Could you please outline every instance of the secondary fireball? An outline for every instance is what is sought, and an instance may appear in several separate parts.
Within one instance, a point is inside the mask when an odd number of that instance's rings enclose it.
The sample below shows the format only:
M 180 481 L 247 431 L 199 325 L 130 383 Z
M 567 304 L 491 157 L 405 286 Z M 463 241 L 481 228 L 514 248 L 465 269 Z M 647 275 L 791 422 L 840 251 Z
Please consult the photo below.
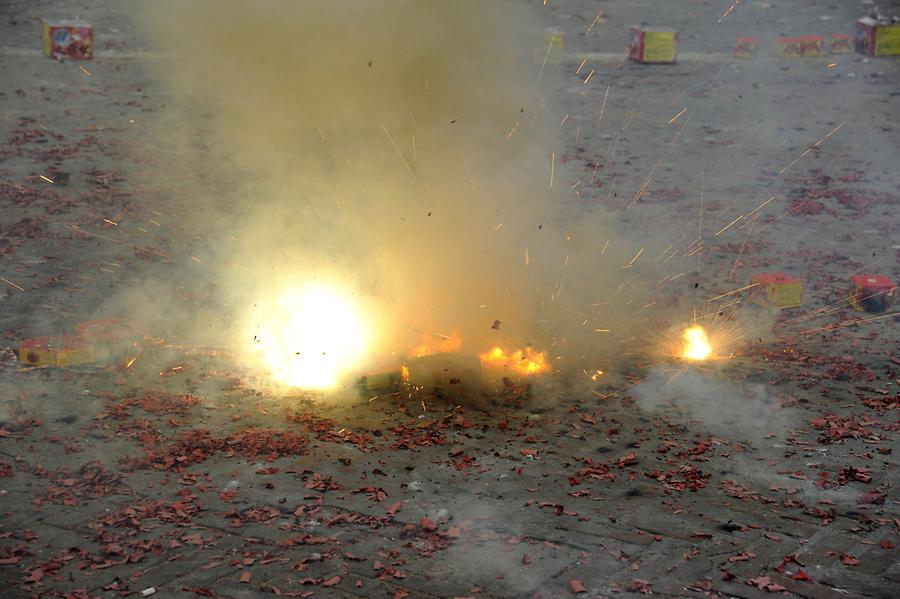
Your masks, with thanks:
M 550 366 L 546 353 L 537 351 L 528 346 L 523 350 L 507 351 L 500 347 L 496 347 L 491 350 L 480 355 L 481 363 L 487 367 L 502 368 L 512 373 L 524 376 L 530 376 L 550 371 Z

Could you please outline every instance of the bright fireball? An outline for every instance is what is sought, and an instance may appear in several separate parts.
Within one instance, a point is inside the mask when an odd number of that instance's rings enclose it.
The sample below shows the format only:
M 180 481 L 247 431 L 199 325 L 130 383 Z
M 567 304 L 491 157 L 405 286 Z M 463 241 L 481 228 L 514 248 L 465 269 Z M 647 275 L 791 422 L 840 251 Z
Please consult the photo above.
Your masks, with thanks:
M 311 285 L 286 290 L 272 300 L 258 303 L 252 335 L 256 351 L 266 371 L 277 381 L 290 387 L 321 390 L 335 387 L 343 377 L 358 367 L 364 358 L 370 335 L 353 296 L 326 285 Z
M 683 336 L 684 342 L 682 357 L 689 360 L 704 360 L 710 356 L 713 351 L 706 332 L 699 324 L 685 329 Z

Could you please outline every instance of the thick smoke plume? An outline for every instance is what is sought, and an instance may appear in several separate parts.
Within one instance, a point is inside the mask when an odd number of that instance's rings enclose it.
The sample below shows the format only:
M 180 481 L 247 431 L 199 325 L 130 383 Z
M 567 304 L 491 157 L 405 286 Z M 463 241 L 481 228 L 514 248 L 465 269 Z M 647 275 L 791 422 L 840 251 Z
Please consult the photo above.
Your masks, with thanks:
M 143 22 L 151 39 L 168 55 L 156 73 L 172 93 L 157 143 L 173 174 L 193 170 L 189 185 L 172 186 L 182 225 L 203 242 L 203 273 L 183 275 L 186 286 L 209 280 L 201 303 L 207 316 L 185 315 L 166 302 L 165 320 L 192 324 L 196 333 L 251 348 L 252 323 L 272 309 L 268 303 L 286 288 L 312 280 L 335 285 L 356 297 L 373 332 L 368 364 L 426 343 L 443 350 L 444 337 L 461 340 L 461 351 L 477 354 L 495 345 L 547 349 L 557 367 L 573 366 L 611 341 L 595 329 L 614 329 L 616 340 L 627 336 L 627 313 L 634 312 L 639 270 L 621 270 L 641 245 L 612 240 L 598 219 L 563 222 L 565 182 L 553 179 L 560 159 L 539 79 L 542 41 L 521 5 L 510 2 L 393 2 L 197 0 L 190 2 L 154 3 L 144 9 Z M 162 297 L 132 292 L 126 303 L 138 312 L 146 306 L 134 296 Z

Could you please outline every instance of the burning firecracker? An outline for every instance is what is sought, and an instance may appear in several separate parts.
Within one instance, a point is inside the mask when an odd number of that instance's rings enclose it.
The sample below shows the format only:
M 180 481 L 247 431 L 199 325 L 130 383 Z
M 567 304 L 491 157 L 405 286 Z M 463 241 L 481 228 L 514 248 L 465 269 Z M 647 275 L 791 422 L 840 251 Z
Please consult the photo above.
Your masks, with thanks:
M 409 354 L 415 357 L 420 357 L 443 353 L 451 353 L 460 351 L 462 344 L 461 337 L 457 334 L 452 334 L 448 335 L 437 333 L 433 333 L 432 335 L 423 337 L 422 342 Z
M 546 354 L 535 350 L 530 347 L 512 352 L 508 352 L 496 346 L 490 351 L 480 355 L 482 366 L 486 369 L 503 369 L 505 373 L 522 376 L 529 376 L 548 372 L 550 368 Z
M 254 346 L 253 358 L 278 382 L 289 387 L 323 390 L 335 387 L 343 377 L 358 368 L 370 341 L 370 331 L 353 296 L 326 285 L 317 284 L 299 288 L 292 288 L 258 303 L 249 334 Z
M 694 325 L 686 329 L 683 334 L 684 346 L 681 357 L 688 360 L 697 361 L 705 360 L 711 356 L 712 352 L 712 347 L 707 333 L 704 328 L 698 325 Z

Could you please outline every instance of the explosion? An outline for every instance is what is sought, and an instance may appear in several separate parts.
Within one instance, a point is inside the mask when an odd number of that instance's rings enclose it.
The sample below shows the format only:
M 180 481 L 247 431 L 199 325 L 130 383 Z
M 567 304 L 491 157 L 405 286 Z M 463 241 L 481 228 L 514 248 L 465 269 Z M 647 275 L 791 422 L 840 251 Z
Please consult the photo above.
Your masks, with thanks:
M 359 307 L 351 295 L 325 285 L 313 285 L 286 290 L 272 300 L 257 303 L 257 315 L 251 329 L 256 352 L 263 368 L 273 380 L 290 387 L 314 390 L 323 390 L 335 387 L 343 377 L 360 366 L 368 347 L 370 331 L 364 324 Z
M 502 368 L 519 375 L 528 376 L 549 372 L 550 366 L 546 354 L 535 350 L 530 347 L 510 353 L 499 347 L 495 348 L 479 356 L 483 365 L 487 367 Z
M 441 353 L 458 352 L 462 346 L 461 338 L 458 334 L 446 335 L 438 333 L 433 333 L 432 335 L 423 337 L 422 341 L 410 354 L 415 357 L 421 357 Z
M 699 361 L 707 359 L 712 354 L 712 347 L 705 329 L 697 324 L 686 329 L 683 334 L 684 346 L 681 357 L 688 360 Z

